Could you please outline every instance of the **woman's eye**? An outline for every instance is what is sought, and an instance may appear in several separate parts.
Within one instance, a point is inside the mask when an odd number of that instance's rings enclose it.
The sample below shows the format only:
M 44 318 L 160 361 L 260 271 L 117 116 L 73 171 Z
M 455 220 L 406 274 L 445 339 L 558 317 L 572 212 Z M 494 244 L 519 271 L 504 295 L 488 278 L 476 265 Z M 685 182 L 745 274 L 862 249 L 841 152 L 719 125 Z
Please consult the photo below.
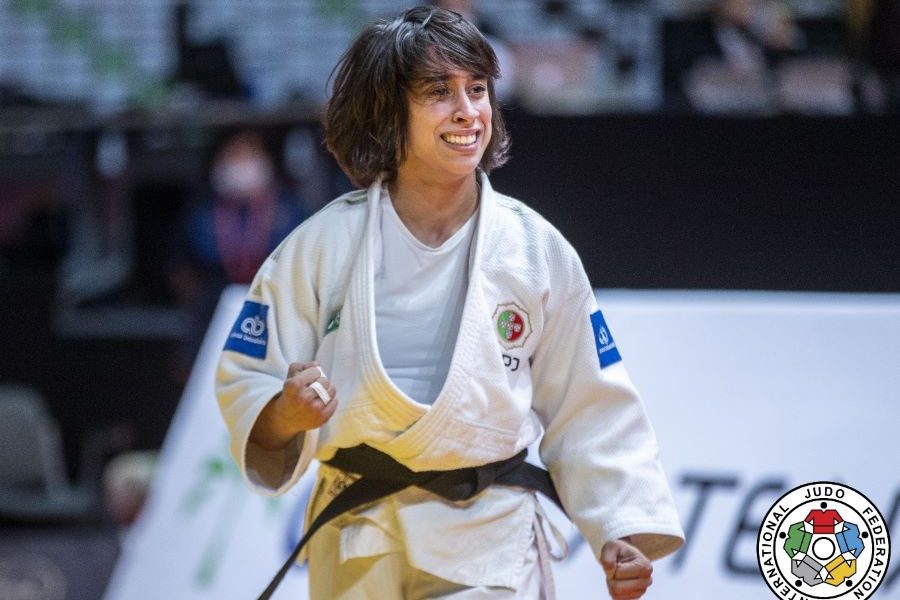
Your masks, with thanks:
M 449 89 L 445 87 L 439 87 L 432 89 L 431 94 L 432 96 L 440 98 L 449 95 Z

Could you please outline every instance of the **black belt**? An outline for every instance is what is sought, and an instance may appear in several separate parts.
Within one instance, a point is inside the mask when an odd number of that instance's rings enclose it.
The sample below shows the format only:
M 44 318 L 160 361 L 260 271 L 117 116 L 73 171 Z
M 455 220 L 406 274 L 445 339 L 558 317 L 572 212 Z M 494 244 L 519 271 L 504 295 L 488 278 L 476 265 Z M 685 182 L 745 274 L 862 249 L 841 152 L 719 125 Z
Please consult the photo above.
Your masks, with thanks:
M 548 472 L 541 468 L 526 462 L 527 449 L 510 458 L 481 466 L 442 471 L 412 471 L 386 454 L 366 445 L 361 445 L 347 449 L 340 449 L 326 464 L 361 477 L 341 491 L 312 522 L 286 561 L 258 600 L 268 600 L 296 560 L 301 550 L 316 531 L 334 518 L 369 503 L 377 501 L 411 486 L 420 487 L 448 500 L 457 501 L 470 499 L 491 485 L 516 486 L 542 493 L 562 509 L 561 502 Z

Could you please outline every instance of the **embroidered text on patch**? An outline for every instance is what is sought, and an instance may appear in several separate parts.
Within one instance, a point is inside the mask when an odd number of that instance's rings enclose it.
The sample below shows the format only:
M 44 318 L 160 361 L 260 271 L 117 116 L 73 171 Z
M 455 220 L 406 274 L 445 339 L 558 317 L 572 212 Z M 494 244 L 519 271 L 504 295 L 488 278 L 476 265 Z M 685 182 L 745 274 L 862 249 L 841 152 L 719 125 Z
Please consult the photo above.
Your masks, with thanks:
M 621 356 L 609 330 L 601 311 L 598 310 L 590 315 L 598 356 L 601 369 L 621 361 Z
M 268 333 L 267 320 L 268 306 L 257 302 L 245 301 L 241 311 L 226 341 L 224 349 L 233 351 L 257 358 L 265 358 L 268 339 Z

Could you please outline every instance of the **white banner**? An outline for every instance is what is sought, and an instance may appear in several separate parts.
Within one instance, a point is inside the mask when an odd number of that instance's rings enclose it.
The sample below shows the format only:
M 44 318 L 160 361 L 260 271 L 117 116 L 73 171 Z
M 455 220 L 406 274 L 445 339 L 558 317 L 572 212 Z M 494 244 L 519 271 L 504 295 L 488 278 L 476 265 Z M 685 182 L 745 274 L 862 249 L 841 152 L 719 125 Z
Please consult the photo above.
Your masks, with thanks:
M 896 423 L 900 422 L 900 296 L 719 292 L 646 292 L 598 291 L 598 299 L 631 376 L 642 393 L 659 438 L 662 456 L 689 539 L 683 551 L 655 565 L 654 584 L 645 598 L 683 600 L 758 600 L 773 597 L 758 571 L 755 555 L 756 531 L 765 512 L 781 494 L 802 483 L 825 480 L 843 482 L 862 492 L 878 507 L 893 531 L 900 530 L 900 445 Z M 212 385 L 215 362 L 246 291 L 236 287 L 224 293 L 167 438 L 148 504 L 128 537 L 106 596 L 107 600 L 157 600 L 161 598 L 235 600 L 255 599 L 284 560 L 296 540 L 311 482 L 311 472 L 287 495 L 272 501 L 247 493 L 228 453 L 227 435 L 217 411 Z M 569 525 L 570 558 L 555 568 L 558 597 L 567 600 L 607 597 L 603 576 L 588 547 Z M 297 566 L 285 580 L 275 598 L 306 600 L 305 569 Z M 900 570 L 895 560 L 874 598 L 900 600 Z

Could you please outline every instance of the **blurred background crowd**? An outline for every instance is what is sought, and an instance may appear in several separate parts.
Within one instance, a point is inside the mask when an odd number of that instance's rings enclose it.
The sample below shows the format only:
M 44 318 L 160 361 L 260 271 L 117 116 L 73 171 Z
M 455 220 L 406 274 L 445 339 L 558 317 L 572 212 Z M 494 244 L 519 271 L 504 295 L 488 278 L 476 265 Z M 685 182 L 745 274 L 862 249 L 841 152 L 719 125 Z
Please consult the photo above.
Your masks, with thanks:
M 81 578 L 48 564 L 78 597 L 98 597 L 118 550 L 118 535 L 137 515 L 161 444 L 218 297 L 228 283 L 247 283 L 262 260 L 291 229 L 350 185 L 324 150 L 318 122 L 331 69 L 361 25 L 411 5 L 397 0 L 3 0 L 0 4 L 0 336 L 0 528 L 0 555 L 26 544 L 43 544 L 45 556 L 68 556 L 74 546 L 94 557 L 95 576 Z M 504 76 L 497 88 L 513 137 L 513 161 L 494 176 L 494 186 L 534 205 L 574 242 L 596 287 L 769 289 L 900 292 L 900 191 L 900 1 L 888 0 L 460 0 L 439 3 L 468 16 L 489 36 L 500 58 Z M 0 560 L 0 597 L 64 597 L 48 595 L 3 596 L 21 565 Z

